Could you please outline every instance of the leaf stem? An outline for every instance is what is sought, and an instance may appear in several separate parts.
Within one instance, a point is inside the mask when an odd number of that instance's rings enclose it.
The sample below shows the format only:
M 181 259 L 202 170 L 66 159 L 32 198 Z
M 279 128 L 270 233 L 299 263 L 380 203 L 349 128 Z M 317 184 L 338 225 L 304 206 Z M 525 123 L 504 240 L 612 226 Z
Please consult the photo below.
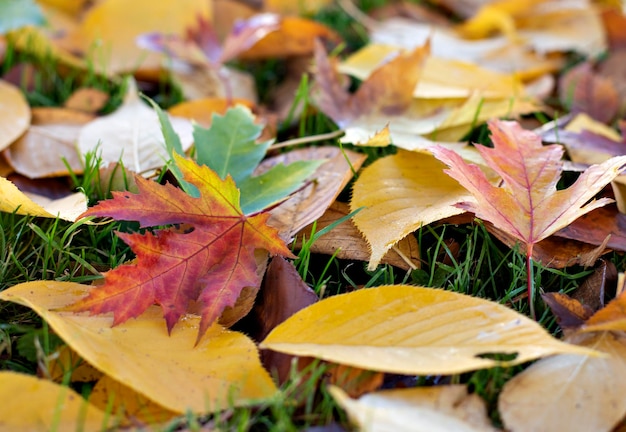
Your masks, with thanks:
M 527 281 L 527 286 L 528 298 L 530 310 L 530 314 L 533 320 L 536 320 L 536 314 L 534 304 L 534 287 L 533 266 L 532 257 L 533 247 L 533 243 L 527 244 L 526 259 Z
M 283 142 L 272 145 L 268 150 L 272 150 L 280 148 L 302 144 L 327 140 L 337 138 L 344 134 L 346 132 L 340 129 L 340 130 L 322 134 L 307 136 L 299 138 L 293 139 L 288 140 Z

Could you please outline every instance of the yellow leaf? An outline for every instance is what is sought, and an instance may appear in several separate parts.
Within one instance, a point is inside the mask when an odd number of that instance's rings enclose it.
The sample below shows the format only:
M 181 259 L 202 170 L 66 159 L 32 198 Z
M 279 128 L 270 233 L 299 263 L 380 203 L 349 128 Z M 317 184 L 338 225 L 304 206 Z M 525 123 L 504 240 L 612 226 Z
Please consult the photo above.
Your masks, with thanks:
M 8 371 L 0 371 L 0 401 L 0 431 L 52 431 L 103 430 L 115 426 L 108 422 L 105 413 L 91 405 L 71 389 L 56 384 L 52 382 L 24 374 Z
M 455 203 L 472 198 L 467 191 L 443 172 L 445 165 L 428 154 L 401 151 L 394 155 L 382 158 L 363 170 L 354 186 L 350 205 L 352 210 L 366 207 L 352 218 L 356 226 L 364 235 L 371 247 L 370 269 L 374 269 L 389 249 L 397 242 L 423 225 L 451 216 L 463 213 L 461 209 L 454 207 Z
M 137 420 L 154 425 L 154 423 L 162 423 L 171 419 L 178 414 L 164 408 L 137 392 L 110 377 L 105 375 L 96 382 L 89 396 L 89 402 L 103 411 L 111 411 L 116 417 L 136 422 Z
M 194 348 L 200 317 L 189 314 L 180 321 L 169 337 L 162 317 L 162 313 L 157 306 L 153 306 L 140 317 L 111 329 L 112 315 L 87 316 L 55 311 L 82 298 L 90 287 L 74 283 L 41 281 L 20 284 L 0 293 L 0 299 L 28 306 L 38 313 L 65 342 L 89 363 L 106 374 L 169 410 L 179 413 L 188 411 L 203 412 L 247 404 L 254 400 L 272 396 L 277 390 L 268 374 L 261 366 L 257 349 L 252 341 L 242 334 L 226 330 L 218 325 L 211 327 L 198 345 Z
M 113 113 L 90 122 L 81 129 L 78 139 L 78 146 L 82 154 L 98 149 L 104 163 L 115 163 L 121 159 L 125 167 L 138 173 L 163 166 L 169 157 L 164 143 L 164 139 L 156 112 L 147 106 L 139 97 L 135 83 L 131 79 L 123 104 Z M 173 128 L 179 134 L 183 150 L 187 150 L 193 142 L 191 122 L 185 119 L 170 117 Z
M 515 74 L 506 74 L 485 69 L 477 65 L 461 61 L 429 56 L 426 60 L 417 86 L 414 91 L 414 98 L 427 99 L 465 98 L 477 92 L 489 98 L 500 98 L 523 94 L 523 87 Z M 340 72 L 352 75 L 362 80 L 366 79 L 373 71 L 391 55 L 401 49 L 392 45 L 370 44 L 351 56 L 338 67 Z
M 501 415 L 507 430 L 516 431 L 542 430 L 547 431 L 609 431 L 623 418 L 626 412 L 626 347 L 623 337 L 607 332 L 580 336 L 577 343 L 610 355 L 603 357 L 584 357 L 564 354 L 541 360 L 507 382 L 500 396 L 498 404 Z
M 484 401 L 476 394 L 469 395 L 465 386 L 461 385 L 444 386 L 386 390 L 364 395 L 357 400 L 351 398 L 342 390 L 338 387 L 330 387 L 329 391 L 342 408 L 346 410 L 351 420 L 364 432 L 394 431 L 415 432 L 427 431 L 432 432 L 480 432 L 495 431 L 486 413 L 486 407 Z
M 267 0 L 263 2 L 264 10 L 281 14 L 313 14 L 322 8 L 330 4 L 333 0 L 300 0 L 296 1 L 290 0 Z
M 75 33 L 71 35 L 68 42 L 74 49 L 91 55 L 96 68 L 104 70 L 111 74 L 138 69 L 150 70 L 159 69 L 164 60 L 163 56 L 139 48 L 135 41 L 139 35 L 149 32 L 160 32 L 166 34 L 184 35 L 186 28 L 196 23 L 198 18 L 210 19 L 210 2 L 203 0 L 134 0 L 130 2 L 123 0 L 102 0 L 89 10 Z
M 25 98 L 19 89 L 3 80 L 0 80 L 0 151 L 6 148 L 28 129 L 31 119 L 31 115 L 30 108 Z
M 460 373 L 488 367 L 514 365 L 552 354 L 567 353 L 588 355 L 596 353 L 591 350 L 561 342 L 553 338 L 536 322 L 504 306 L 485 300 L 443 290 L 403 285 L 392 285 L 366 289 L 328 298 L 298 312 L 274 329 L 259 347 L 299 356 L 311 356 L 338 363 L 372 370 L 414 375 L 435 375 Z M 518 354 L 512 361 L 499 361 L 479 356 L 494 353 Z
M 14 212 L 21 215 L 32 215 L 32 216 L 53 218 L 58 217 L 65 220 L 71 221 L 75 221 L 77 217 L 87 209 L 87 197 L 81 192 L 75 193 L 61 199 L 51 200 L 45 197 L 32 195 L 28 196 L 22 192 L 11 182 L 5 178 L 0 177 L 0 194 L 3 198 L 0 202 L 0 211 L 11 213 Z

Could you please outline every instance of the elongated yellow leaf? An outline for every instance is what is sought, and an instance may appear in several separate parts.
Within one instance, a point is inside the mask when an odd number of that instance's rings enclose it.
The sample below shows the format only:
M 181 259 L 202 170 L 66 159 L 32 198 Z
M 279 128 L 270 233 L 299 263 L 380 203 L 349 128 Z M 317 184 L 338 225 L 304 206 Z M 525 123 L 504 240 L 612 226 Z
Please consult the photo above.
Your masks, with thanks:
M 361 431 L 366 432 L 400 431 L 407 432 L 482 432 L 495 431 L 486 414 L 486 407 L 484 401 L 476 394 L 468 394 L 466 386 L 461 385 L 422 387 L 417 388 L 388 390 L 367 394 L 356 400 L 352 399 L 342 390 L 338 387 L 330 387 L 329 391 L 336 400 L 347 412 L 352 421 L 359 426 Z
M 48 281 L 37 281 L 18 285 L 0 293 L 0 299 L 14 302 L 30 307 L 47 321 L 51 328 L 70 346 L 88 362 L 104 373 L 172 411 L 182 413 L 187 411 L 202 412 L 247 404 L 252 400 L 268 397 L 275 393 L 276 389 L 269 375 L 261 366 L 258 354 L 253 342 L 241 333 L 229 331 L 216 324 L 207 331 L 206 335 L 194 349 L 200 317 L 189 315 L 180 321 L 169 337 L 159 307 L 153 306 L 141 316 L 111 329 L 112 315 L 89 316 L 53 311 L 75 302 L 85 295 L 89 287 L 80 284 Z
M 58 217 L 65 220 L 73 221 L 82 213 L 87 209 L 87 198 L 84 193 L 80 192 L 75 193 L 61 199 L 51 200 L 45 197 L 32 195 L 28 196 L 22 192 L 10 181 L 0 176 L 0 192 L 2 199 L 0 202 L 0 211 L 32 216 L 53 218 Z
M 91 405 L 78 394 L 69 388 L 36 377 L 9 371 L 1 371 L 0 378 L 0 431 L 49 431 L 53 430 L 64 431 L 73 431 L 84 430 L 88 431 L 105 430 L 113 426 L 111 417 L 107 420 L 105 413 Z
M 353 219 L 356 226 L 364 235 L 371 247 L 370 269 L 374 269 L 388 250 L 397 242 L 420 227 L 443 218 L 463 213 L 461 209 L 454 207 L 455 203 L 472 198 L 466 190 L 442 171 L 446 166 L 428 154 L 401 151 L 394 155 L 379 159 L 363 171 L 354 186 L 352 199 L 350 205 L 352 210 L 365 206 Z
M 586 357 L 571 355 L 559 355 L 537 362 L 505 384 L 499 399 L 499 410 L 508 431 L 528 431 L 532 430 L 555 431 L 610 431 L 625 416 L 626 410 L 626 345 L 624 338 L 608 332 L 578 336 L 578 343 L 610 355 L 606 357 Z
M 592 350 L 561 342 L 553 338 L 536 322 L 504 306 L 485 300 L 443 290 L 403 285 L 391 285 L 361 290 L 325 299 L 297 313 L 274 329 L 262 343 L 260 347 L 294 355 L 318 357 L 329 361 L 372 370 L 396 373 L 425 375 L 452 374 L 501 365 L 513 365 L 556 353 L 593 354 Z M 491 353 L 517 353 L 516 358 L 506 363 L 478 356 Z

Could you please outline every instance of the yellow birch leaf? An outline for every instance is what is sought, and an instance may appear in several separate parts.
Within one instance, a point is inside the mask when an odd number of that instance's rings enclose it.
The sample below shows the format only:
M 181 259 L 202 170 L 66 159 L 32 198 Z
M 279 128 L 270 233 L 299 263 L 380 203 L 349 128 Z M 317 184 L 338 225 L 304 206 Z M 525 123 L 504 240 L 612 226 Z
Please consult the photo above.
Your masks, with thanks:
M 608 354 L 604 357 L 587 357 L 565 354 L 541 360 L 507 382 L 499 398 L 498 407 L 507 430 L 512 431 L 610 431 L 626 415 L 626 400 L 624 396 L 626 389 L 626 344 L 623 337 L 607 332 L 578 336 L 578 344 Z
M 31 118 L 30 108 L 25 98 L 20 90 L 16 87 L 3 80 L 0 80 L 0 151 L 6 148 L 28 129 Z
M 14 212 L 21 215 L 30 215 L 39 217 L 56 218 L 56 217 L 73 222 L 82 213 L 87 210 L 87 197 L 81 192 L 75 193 L 63 198 L 52 200 L 45 197 L 32 195 L 27 195 L 19 190 L 12 182 L 3 177 L 0 177 L 0 194 L 3 198 L 0 202 L 0 211 L 11 213 Z
M 138 36 L 144 33 L 157 31 L 166 34 L 174 34 L 183 36 L 187 28 L 195 24 L 199 18 L 210 19 L 210 2 L 203 0 L 135 0 L 131 2 L 123 0 L 102 0 L 89 10 L 75 33 L 68 38 L 67 43 L 74 49 L 91 55 L 95 66 L 112 74 L 138 69 L 149 70 L 160 69 L 164 59 L 162 55 L 139 48 L 135 41 Z
M 105 413 L 91 405 L 71 389 L 36 377 L 10 371 L 0 371 L 0 378 L 0 425 L 0 431 L 51 431 L 104 430 L 114 426 L 108 422 Z
M 81 299 L 91 287 L 74 283 L 47 281 L 39 281 L 17 285 L 0 293 L 0 299 L 17 303 L 31 308 L 42 317 L 59 336 L 84 359 L 99 370 L 169 410 L 182 414 L 189 410 L 200 413 L 247 404 L 259 399 L 269 397 L 276 393 L 276 388 L 266 370 L 261 366 L 257 349 L 252 341 L 241 333 L 229 331 L 216 324 L 211 327 L 198 345 L 194 348 L 200 317 L 195 315 L 186 315 L 177 325 L 169 336 L 159 307 L 153 305 L 142 316 L 115 327 L 111 327 L 113 319 L 112 314 L 91 316 L 55 311 Z
M 404 285 L 390 285 L 356 291 L 327 298 L 298 312 L 274 329 L 259 347 L 292 355 L 317 357 L 328 361 L 371 370 L 413 375 L 444 375 L 461 373 L 484 368 L 515 365 L 548 355 L 563 353 L 587 355 L 596 354 L 595 351 L 562 342 L 554 338 L 536 322 L 502 305 L 482 299 L 444 290 Z M 480 356 L 494 353 L 517 354 L 511 361 L 498 361 Z
M 471 199 L 471 194 L 443 172 L 445 165 L 428 154 L 410 152 L 401 150 L 397 154 L 380 159 L 362 171 L 354 186 L 350 206 L 353 212 L 357 208 L 366 207 L 353 217 L 354 223 L 363 234 L 371 247 L 371 256 L 368 269 L 374 269 L 382 258 L 393 245 L 422 226 L 444 218 L 465 212 L 453 205 L 458 202 Z
M 476 394 L 468 394 L 466 386 L 461 385 L 442 386 L 387 390 L 367 394 L 357 399 L 352 399 L 338 387 L 332 386 L 328 390 L 342 408 L 347 411 L 349 418 L 364 432 L 402 431 L 407 432 L 482 432 L 495 431 L 488 417 L 485 402 Z

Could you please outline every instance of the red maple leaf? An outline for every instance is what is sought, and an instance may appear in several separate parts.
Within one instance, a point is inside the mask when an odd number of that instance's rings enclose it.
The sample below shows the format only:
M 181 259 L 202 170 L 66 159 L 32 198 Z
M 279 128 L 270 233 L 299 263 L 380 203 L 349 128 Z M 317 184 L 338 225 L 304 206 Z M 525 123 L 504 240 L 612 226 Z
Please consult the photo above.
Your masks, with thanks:
M 139 193 L 113 192 L 113 199 L 103 201 L 80 216 L 107 216 L 115 219 L 139 221 L 142 227 L 184 224 L 192 227 L 191 232 L 183 233 L 171 228 L 140 234 L 117 233 L 131 248 L 137 257 L 136 263 L 123 265 L 105 273 L 105 284 L 91 291 L 88 296 L 69 306 L 65 310 L 90 312 L 94 314 L 114 312 L 114 326 L 141 314 L 154 302 L 162 307 L 169 332 L 182 315 L 186 313 L 190 301 L 198 301 L 201 305 L 201 318 L 198 341 L 210 326 L 218 319 L 225 307 L 234 305 L 242 289 L 247 286 L 259 286 L 260 280 L 256 273 L 255 249 L 264 249 L 273 254 L 294 257 L 274 229 L 265 224 L 270 215 L 263 213 L 247 217 L 240 210 L 238 189 L 230 176 L 223 180 L 207 166 L 200 166 L 190 160 L 175 155 L 176 161 L 187 181 L 195 185 L 200 192 L 200 198 L 194 198 L 170 184 L 162 185 L 138 176 L 136 180 Z

